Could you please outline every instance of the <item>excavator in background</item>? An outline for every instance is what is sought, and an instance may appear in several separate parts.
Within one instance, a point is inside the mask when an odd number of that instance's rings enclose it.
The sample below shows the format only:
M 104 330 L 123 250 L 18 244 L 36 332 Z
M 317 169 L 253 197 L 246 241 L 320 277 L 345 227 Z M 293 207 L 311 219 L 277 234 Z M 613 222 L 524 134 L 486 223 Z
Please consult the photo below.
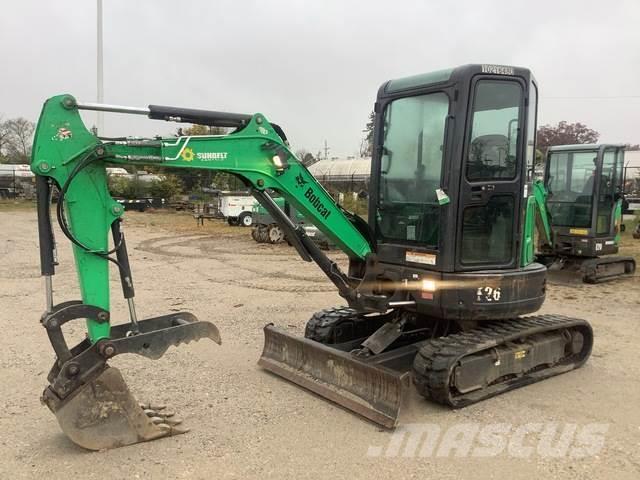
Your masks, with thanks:
M 623 230 L 622 217 L 625 202 L 623 190 L 624 145 L 604 144 L 600 145 L 585 144 L 550 147 L 547 153 L 544 180 L 534 182 L 534 197 L 538 204 L 537 228 L 539 236 L 537 261 L 547 265 L 550 279 L 556 278 L 565 280 L 577 278 L 587 283 L 596 283 L 633 275 L 636 269 L 636 263 L 633 257 L 615 255 L 619 252 L 620 235 Z
M 251 235 L 254 240 L 258 243 L 267 243 L 276 244 L 285 241 L 285 236 L 283 231 L 278 224 L 263 206 L 259 204 L 253 205 L 252 213 L 253 223 Z M 273 199 L 276 204 L 291 220 L 295 224 L 305 225 L 306 222 L 304 216 L 293 208 L 283 197 L 274 197 Z
M 252 238 L 258 243 L 268 243 L 275 244 L 287 241 L 282 228 L 263 206 L 258 203 L 252 209 L 253 226 L 251 234 Z M 323 249 L 328 250 L 332 245 L 329 239 L 311 223 L 306 220 L 304 216 L 281 197 L 275 197 L 274 200 L 278 207 L 283 210 L 293 223 L 303 227 L 307 236 L 312 238 L 315 243 Z
M 155 359 L 172 346 L 206 337 L 220 344 L 219 329 L 185 311 L 141 320 L 137 318 L 132 277 L 121 222 L 123 209 L 108 193 L 105 171 L 106 165 L 147 165 L 222 171 L 237 175 L 280 226 L 303 260 L 316 262 L 349 306 L 325 309 L 311 316 L 302 339 L 270 323 L 264 328 L 265 340 L 260 366 L 388 428 L 395 426 L 412 380 L 423 397 L 455 409 L 581 367 L 592 353 L 593 333 L 588 321 L 553 314 L 526 316 L 541 308 L 547 287 L 545 266 L 534 261 L 534 231 L 537 203 L 532 194 L 538 88 L 529 69 L 486 64 L 469 65 L 388 81 L 380 87 L 375 104 L 376 119 L 367 222 L 340 207 L 294 155 L 281 128 L 259 113 L 251 115 L 159 106 L 136 108 L 78 102 L 72 95 L 54 96 L 45 102 L 37 127 L 31 168 L 37 177 L 38 215 L 41 267 L 45 280 L 46 308 L 41 320 L 57 356 L 42 397 L 69 438 L 82 447 L 97 451 L 185 432 L 170 416 L 151 405 L 138 405 L 119 372 L 107 362 L 116 355 L 131 353 Z M 98 138 L 84 126 L 79 112 L 89 110 L 145 115 L 152 119 L 234 128 L 228 135 L 167 138 Z M 50 214 L 50 196 L 57 189 L 56 222 L 72 245 L 79 279 L 81 299 L 54 303 L 52 279 L 57 261 Z M 308 219 L 349 257 L 346 271 L 324 253 L 275 203 L 268 191 L 275 191 Z M 112 323 L 109 299 L 109 263 L 117 267 L 130 311 L 127 323 Z M 87 338 L 70 349 L 60 327 L 79 318 L 87 321 Z

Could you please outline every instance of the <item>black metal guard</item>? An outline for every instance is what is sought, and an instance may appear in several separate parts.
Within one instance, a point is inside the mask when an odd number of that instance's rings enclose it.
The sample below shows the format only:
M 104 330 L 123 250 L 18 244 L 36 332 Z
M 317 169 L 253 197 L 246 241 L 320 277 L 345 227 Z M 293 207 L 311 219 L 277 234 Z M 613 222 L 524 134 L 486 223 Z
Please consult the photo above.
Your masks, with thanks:
M 55 249 L 54 237 L 51 224 L 50 211 L 50 197 L 51 189 L 50 180 L 46 177 L 37 174 L 36 179 L 36 188 L 37 210 L 40 258 L 41 268 L 41 274 L 47 276 L 55 275 L 55 260 L 54 247 Z
M 227 127 L 242 128 L 247 125 L 252 117 L 251 115 L 234 113 L 212 111 L 155 105 L 149 105 L 149 112 L 148 117 L 151 119 L 157 119 L 185 123 L 189 123 L 219 127 Z

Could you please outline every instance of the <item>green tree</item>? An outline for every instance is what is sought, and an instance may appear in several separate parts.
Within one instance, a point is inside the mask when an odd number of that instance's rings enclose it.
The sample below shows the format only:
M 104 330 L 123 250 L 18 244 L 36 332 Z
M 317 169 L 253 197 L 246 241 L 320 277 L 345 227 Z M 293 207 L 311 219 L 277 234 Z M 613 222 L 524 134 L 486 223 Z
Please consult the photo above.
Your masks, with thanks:
M 373 150 L 374 135 L 375 119 L 375 113 L 373 110 L 369 115 L 368 123 L 367 121 L 364 131 L 362 132 L 366 134 L 361 143 L 360 152 L 360 157 L 371 157 Z
M 151 196 L 170 200 L 181 192 L 182 185 L 180 180 L 174 175 L 164 175 L 160 180 L 156 180 L 152 182 L 149 189 Z
M 146 196 L 148 192 L 148 187 L 145 183 L 127 177 L 117 176 L 108 176 L 108 186 L 112 196 L 117 197 L 121 197 L 131 199 L 137 198 L 141 196 Z

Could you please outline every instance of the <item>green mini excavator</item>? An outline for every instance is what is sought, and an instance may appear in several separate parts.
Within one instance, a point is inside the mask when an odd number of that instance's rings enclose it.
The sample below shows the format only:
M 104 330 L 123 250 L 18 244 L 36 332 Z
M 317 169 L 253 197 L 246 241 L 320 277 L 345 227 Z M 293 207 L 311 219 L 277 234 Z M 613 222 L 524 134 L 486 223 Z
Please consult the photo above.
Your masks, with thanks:
M 537 104 L 537 84 L 528 69 L 498 65 L 470 65 L 389 81 L 380 87 L 375 105 L 376 118 L 367 222 L 340 207 L 292 153 L 283 130 L 260 114 L 247 115 L 152 105 L 136 108 L 78 102 L 71 94 L 52 97 L 44 105 L 35 136 L 32 169 L 37 176 L 38 218 L 42 274 L 46 284 L 46 309 L 41 320 L 57 356 L 42 398 L 72 441 L 88 449 L 110 448 L 185 432 L 170 416 L 152 404 L 139 406 L 109 359 L 124 352 L 157 359 L 171 346 L 203 338 L 221 342 L 217 327 L 184 311 L 142 320 L 137 319 L 132 278 L 121 224 L 123 209 L 108 193 L 105 165 L 146 165 L 224 171 L 238 176 L 277 223 L 304 261 L 314 261 L 333 283 L 348 306 L 326 309 L 314 314 L 306 325 L 305 338 L 298 338 L 273 325 L 266 325 L 264 350 L 259 365 L 386 427 L 395 427 L 411 379 L 422 396 L 455 409 L 581 366 L 591 354 L 593 334 L 587 321 L 556 315 L 522 316 L 537 311 L 545 299 L 546 267 L 534 261 L 535 216 L 549 220 L 532 194 Z M 233 128 L 228 135 L 167 138 L 99 138 L 87 129 L 79 116 L 83 109 L 143 115 L 153 119 Z M 52 281 L 57 260 L 50 211 L 52 190 L 59 191 L 55 211 L 59 228 L 72 245 L 79 278 L 81 299 L 54 303 Z M 330 258 L 275 203 L 269 192 L 276 191 L 350 258 L 346 272 Z M 109 263 L 118 268 L 130 318 L 124 323 L 112 322 L 109 300 Z M 61 329 L 63 323 L 86 319 L 87 339 L 69 348 Z
M 636 269 L 636 263 L 633 257 L 615 255 L 619 252 L 620 237 L 623 227 L 622 214 L 625 201 L 623 190 L 624 145 L 603 144 L 599 145 L 585 144 L 557 146 L 549 148 L 545 165 L 544 185 L 540 180 L 534 186 L 534 195 L 540 204 L 540 213 L 547 211 L 548 223 L 538 225 L 540 243 L 537 260 L 547 265 L 551 278 L 568 280 L 577 279 L 589 283 L 596 283 L 633 275 Z

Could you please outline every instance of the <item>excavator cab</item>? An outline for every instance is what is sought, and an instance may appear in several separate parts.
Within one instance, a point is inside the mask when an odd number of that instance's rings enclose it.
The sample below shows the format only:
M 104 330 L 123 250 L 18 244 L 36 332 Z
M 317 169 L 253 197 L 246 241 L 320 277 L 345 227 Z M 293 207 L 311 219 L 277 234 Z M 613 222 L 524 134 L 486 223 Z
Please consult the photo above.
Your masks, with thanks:
M 548 152 L 545 173 L 545 183 L 549 195 L 547 202 L 551 216 L 551 222 L 557 248 L 577 256 L 595 256 L 618 253 L 623 197 L 624 145 L 606 145 L 572 145 L 551 147 Z
M 530 262 L 523 250 L 523 223 L 533 160 L 537 99 L 537 86 L 530 71 L 522 68 L 485 65 L 467 65 L 458 68 L 386 82 L 379 90 L 376 105 L 375 147 L 372 162 L 368 225 L 373 229 L 380 280 L 392 286 L 416 279 L 436 288 L 432 291 L 407 292 L 401 288 L 392 293 L 392 301 L 413 300 L 419 312 L 443 319 L 497 319 L 537 311 L 544 299 L 545 270 L 542 265 Z
M 549 213 L 552 238 L 549 256 L 566 271 L 572 272 L 577 271 L 585 282 L 594 283 L 631 274 L 636 270 L 634 258 L 618 256 L 604 257 L 601 256 L 618 254 L 619 247 L 624 199 L 623 193 L 624 145 L 602 144 L 598 145 L 575 145 L 555 146 L 548 149 L 544 181 L 547 194 L 547 208 Z

